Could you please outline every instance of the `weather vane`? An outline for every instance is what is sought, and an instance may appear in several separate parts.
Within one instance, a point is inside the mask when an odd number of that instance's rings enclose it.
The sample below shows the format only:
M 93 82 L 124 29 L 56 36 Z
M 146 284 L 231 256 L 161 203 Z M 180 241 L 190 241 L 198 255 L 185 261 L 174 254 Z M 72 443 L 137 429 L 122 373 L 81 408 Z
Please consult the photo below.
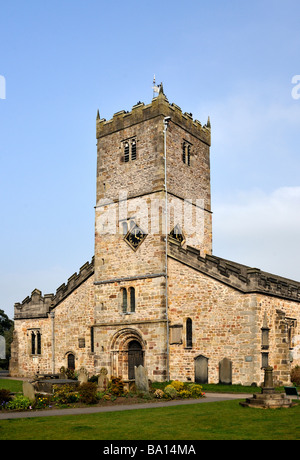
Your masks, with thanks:
M 155 75 L 154 73 L 153 81 L 153 85 L 152 90 L 153 88 L 153 98 L 157 96 L 159 93 L 160 85 L 156 85 Z

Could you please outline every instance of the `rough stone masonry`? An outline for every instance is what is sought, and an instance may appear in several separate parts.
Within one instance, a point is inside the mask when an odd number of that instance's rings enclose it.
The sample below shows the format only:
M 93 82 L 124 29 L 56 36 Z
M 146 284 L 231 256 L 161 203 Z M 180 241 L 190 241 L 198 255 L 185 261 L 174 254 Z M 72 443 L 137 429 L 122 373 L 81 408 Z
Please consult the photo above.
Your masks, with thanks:
M 275 382 L 289 384 L 291 367 L 299 363 L 300 283 L 217 257 L 212 250 L 212 223 L 210 171 L 211 120 L 204 125 L 173 103 L 169 103 L 161 85 L 159 95 L 148 104 L 137 102 L 130 112 L 120 111 L 109 120 L 102 119 L 98 111 L 96 123 L 97 151 L 97 193 L 95 207 L 95 253 L 92 261 L 85 264 L 52 294 L 43 295 L 37 288 L 23 302 L 15 304 L 15 327 L 10 370 L 12 376 L 32 376 L 38 373 L 57 373 L 61 367 L 70 368 L 78 372 L 82 366 L 92 375 L 99 375 L 101 369 L 106 369 L 108 378 L 118 376 L 129 382 L 134 379 L 134 369 L 140 365 L 146 368 L 151 381 L 170 379 L 203 383 L 217 383 L 223 379 L 222 368 L 226 364 L 226 381 L 235 384 L 261 384 L 266 366 L 273 366 Z

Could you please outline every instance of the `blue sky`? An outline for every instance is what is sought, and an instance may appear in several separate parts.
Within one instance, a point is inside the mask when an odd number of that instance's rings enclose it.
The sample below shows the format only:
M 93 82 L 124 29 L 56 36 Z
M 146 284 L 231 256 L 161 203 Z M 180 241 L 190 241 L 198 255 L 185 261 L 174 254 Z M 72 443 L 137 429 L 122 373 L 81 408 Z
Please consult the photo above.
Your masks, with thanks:
M 108 119 L 118 110 L 129 110 L 138 101 L 151 102 L 153 73 L 162 82 L 168 99 L 204 123 L 210 114 L 212 126 L 211 158 L 214 254 L 299 281 L 300 186 L 299 181 L 300 159 L 300 101 L 292 98 L 292 78 L 300 73 L 299 53 L 300 47 L 300 1 L 257 0 L 251 1 L 227 0 L 163 0 L 158 3 L 142 0 L 113 1 L 77 0 L 12 0 L 1 4 L 0 29 L 0 75 L 6 79 L 5 99 L 0 99 L 0 201 L 2 213 L 1 226 L 0 307 L 13 318 L 13 304 L 22 300 L 36 288 L 46 293 L 53 292 L 93 256 L 96 156 L 95 121 L 98 108 L 102 117 Z

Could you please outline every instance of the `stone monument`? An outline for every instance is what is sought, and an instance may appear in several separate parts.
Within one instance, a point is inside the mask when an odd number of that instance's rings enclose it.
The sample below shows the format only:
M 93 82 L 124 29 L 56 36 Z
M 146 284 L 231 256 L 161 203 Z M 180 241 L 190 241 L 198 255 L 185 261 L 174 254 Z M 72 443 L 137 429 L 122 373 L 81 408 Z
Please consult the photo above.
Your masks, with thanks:
M 137 367 L 135 365 L 135 385 L 137 390 L 142 392 L 149 393 L 149 383 L 148 379 L 147 372 L 146 368 L 141 365 Z
M 273 368 L 269 366 L 265 368 L 264 382 L 261 394 L 254 394 L 252 398 L 247 398 L 245 402 L 241 402 L 240 404 L 245 407 L 249 407 L 265 409 L 272 408 L 287 408 L 291 407 L 295 405 L 290 399 L 286 397 L 285 393 L 276 393 L 273 382 Z
M 36 400 L 35 399 L 35 389 L 32 383 L 28 382 L 29 381 L 24 381 L 23 384 L 23 395 L 28 398 L 32 401 Z
M 98 378 L 98 390 L 101 392 L 106 391 L 108 387 L 109 380 L 107 376 L 108 372 L 108 370 L 104 367 L 103 366 L 100 370 L 100 374 Z
M 80 382 L 80 384 L 88 382 L 88 374 L 87 370 L 83 367 L 81 368 L 80 369 L 78 377 L 78 381 Z

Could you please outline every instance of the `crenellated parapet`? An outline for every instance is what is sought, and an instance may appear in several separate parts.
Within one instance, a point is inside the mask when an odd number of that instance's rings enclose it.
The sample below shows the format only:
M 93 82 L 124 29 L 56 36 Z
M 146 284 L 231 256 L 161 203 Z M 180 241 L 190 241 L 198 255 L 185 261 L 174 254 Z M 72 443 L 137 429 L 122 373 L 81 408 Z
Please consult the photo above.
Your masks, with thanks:
M 32 293 L 30 297 L 26 297 L 21 303 L 15 303 L 14 308 L 14 319 L 35 318 L 46 318 L 50 311 L 54 296 L 53 294 L 47 294 L 43 296 L 41 290 L 35 289 Z
M 167 117 L 171 117 L 172 122 L 183 127 L 193 135 L 208 145 L 211 146 L 211 126 L 209 117 L 207 123 L 203 126 L 198 120 L 194 120 L 192 114 L 187 112 L 183 113 L 180 107 L 173 103 L 171 105 L 164 93 L 161 84 L 161 88 L 158 96 L 154 98 L 150 104 L 145 105 L 144 103 L 140 102 L 133 106 L 130 112 L 123 110 L 114 114 L 111 120 L 101 119 L 98 110 L 96 122 L 96 138 L 99 139 L 113 133 L 150 119 L 160 116 Z
M 67 283 L 62 284 L 57 290 L 55 294 L 46 294 L 43 296 L 41 290 L 35 289 L 30 296 L 26 297 L 21 303 L 16 303 L 14 306 L 14 320 L 23 319 L 47 318 L 51 310 L 52 310 L 69 295 L 84 282 L 94 273 L 94 257 L 91 262 L 86 262 L 80 269 L 78 273 L 74 273 L 68 280 Z
M 196 270 L 221 282 L 244 293 L 259 293 L 274 296 L 288 300 L 300 302 L 300 283 L 295 281 L 291 280 L 253 268 L 230 261 L 225 259 L 210 255 L 206 255 L 205 258 L 200 256 L 200 251 L 191 247 L 182 248 L 179 244 L 170 240 L 168 256 Z

